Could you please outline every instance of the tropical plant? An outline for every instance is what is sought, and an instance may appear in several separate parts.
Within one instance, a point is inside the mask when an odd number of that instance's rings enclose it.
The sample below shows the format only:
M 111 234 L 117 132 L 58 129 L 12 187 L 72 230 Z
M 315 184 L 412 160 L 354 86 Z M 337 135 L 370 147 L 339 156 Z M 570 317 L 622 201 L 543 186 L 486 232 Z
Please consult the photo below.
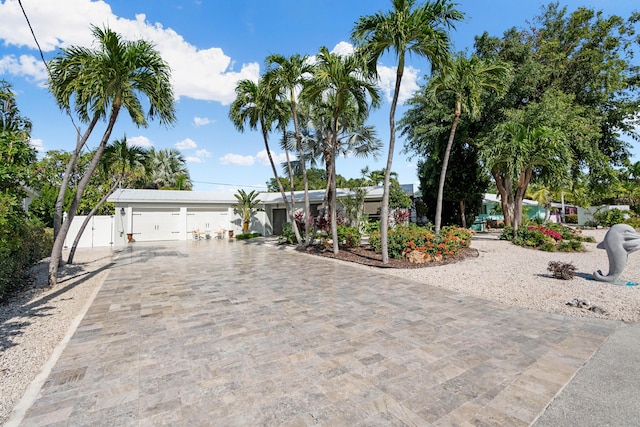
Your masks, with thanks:
M 462 20 L 463 14 L 456 9 L 454 3 L 448 0 L 427 1 L 424 5 L 416 5 L 416 0 L 392 0 L 392 10 L 386 13 L 379 12 L 370 16 L 361 17 L 356 23 L 352 31 L 352 36 L 358 51 L 368 62 L 368 69 L 377 75 L 377 62 L 384 53 L 393 51 L 397 57 L 396 77 L 389 117 L 390 135 L 384 183 L 381 214 L 382 259 L 385 264 L 389 258 L 387 244 L 389 205 L 389 186 L 395 142 L 395 113 L 405 66 L 405 58 L 407 54 L 413 54 L 427 58 L 435 70 L 448 60 L 450 40 L 447 30 L 457 21 Z
M 248 193 L 246 193 L 243 189 L 239 189 L 237 194 L 234 195 L 238 202 L 232 206 L 235 209 L 240 213 L 242 217 L 243 227 L 243 233 L 248 235 L 249 225 L 252 217 L 255 211 L 254 208 L 261 202 L 258 198 L 259 194 L 254 190 Z
M 166 148 L 158 150 L 152 147 L 146 153 L 143 161 L 146 172 L 146 187 L 157 189 L 167 189 L 190 190 L 192 185 L 185 159 L 177 149 L 171 148 Z
M 564 135 L 556 130 L 543 126 L 532 128 L 517 121 L 508 121 L 497 126 L 494 131 L 481 143 L 481 157 L 494 178 L 500 196 L 506 226 L 512 226 L 515 232 L 522 221 L 522 202 L 524 198 L 529 184 L 534 175 L 534 169 L 546 169 L 549 174 L 563 174 L 566 170 L 571 161 L 571 155 L 567 146 L 564 142 Z
M 355 148 L 342 143 L 341 134 L 360 128 L 366 133 L 365 137 L 354 136 L 353 140 L 362 141 L 376 141 L 374 131 L 362 125 L 368 115 L 370 106 L 375 107 L 379 106 L 380 99 L 375 83 L 363 75 L 363 63 L 358 56 L 342 56 L 330 52 L 323 45 L 317 55 L 313 78 L 302 95 L 305 101 L 313 105 L 314 124 L 317 131 L 322 135 L 320 147 L 326 165 L 328 182 L 327 190 L 334 253 L 338 253 L 339 249 L 337 232 L 336 171 L 335 163 L 337 155 L 342 151 Z M 370 152 L 372 148 L 366 144 L 359 145 L 364 152 Z
M 65 49 L 49 62 L 50 76 L 49 87 L 60 108 L 70 113 L 73 108 L 83 122 L 90 122 L 87 137 L 98 119 L 108 119 L 107 126 L 86 173 L 79 182 L 66 219 L 62 224 L 54 241 L 49 268 L 49 284 L 53 287 L 57 282 L 57 273 L 67 232 L 87 186 L 101 158 L 121 109 L 125 109 L 136 126 L 148 126 L 148 119 L 158 118 L 161 124 L 169 125 L 175 121 L 174 97 L 170 81 L 170 68 L 151 43 L 143 40 L 131 41 L 123 40 L 121 36 L 108 28 L 102 29 L 92 25 L 92 33 L 98 46 L 94 49 L 73 46 Z M 145 97 L 148 104 L 148 111 L 144 112 L 141 96 Z M 79 154 L 80 140 L 74 153 Z M 73 166 L 70 161 L 67 169 L 71 170 Z
M 267 70 L 266 75 L 271 87 L 281 91 L 283 95 L 288 101 L 287 105 L 290 109 L 294 127 L 295 150 L 297 150 L 300 169 L 303 181 L 305 212 L 305 216 L 310 216 L 311 212 L 309 194 L 309 188 L 306 165 L 305 150 L 300 129 L 298 113 L 298 98 L 297 93 L 304 89 L 313 72 L 313 68 L 307 56 L 293 55 L 288 58 L 277 54 L 267 56 Z M 310 234 L 309 221 L 304 221 L 305 245 L 310 244 Z M 290 170 L 290 179 L 293 180 L 293 172 Z
M 472 121 L 480 116 L 482 96 L 487 92 L 493 91 L 499 96 L 508 88 L 510 68 L 507 64 L 497 61 L 491 61 L 483 60 L 474 55 L 468 58 L 461 52 L 456 55 L 451 62 L 435 70 L 426 87 L 426 93 L 433 103 L 437 103 L 439 97 L 451 97 L 454 101 L 454 109 L 453 120 L 443 159 L 439 182 L 435 216 L 435 229 L 436 233 L 440 232 L 444 189 L 448 163 L 458 123 L 462 114 L 466 113 Z
M 293 199 L 287 204 L 287 197 L 282 183 L 279 178 L 276 166 L 273 160 L 270 148 L 268 135 L 278 118 L 275 106 L 275 95 L 269 86 L 268 80 L 263 76 L 257 83 L 251 80 L 246 79 L 239 81 L 235 89 L 236 95 L 236 99 L 232 102 L 228 116 L 238 131 L 243 132 L 247 126 L 251 130 L 259 129 L 262 135 L 265 148 L 274 177 L 283 199 L 287 205 L 288 214 L 293 224 L 293 228 L 298 244 L 302 244 L 302 239 L 293 218 L 294 212 Z

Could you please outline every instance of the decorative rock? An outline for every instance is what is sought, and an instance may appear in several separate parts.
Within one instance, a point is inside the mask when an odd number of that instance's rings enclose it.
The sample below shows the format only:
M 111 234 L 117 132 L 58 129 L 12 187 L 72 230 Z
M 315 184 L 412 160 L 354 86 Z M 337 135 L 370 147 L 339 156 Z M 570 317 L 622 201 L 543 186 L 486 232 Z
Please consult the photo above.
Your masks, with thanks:
M 405 256 L 411 263 L 415 263 L 420 264 L 428 262 L 429 258 L 422 252 L 418 251 L 411 251 L 407 253 L 406 252 Z

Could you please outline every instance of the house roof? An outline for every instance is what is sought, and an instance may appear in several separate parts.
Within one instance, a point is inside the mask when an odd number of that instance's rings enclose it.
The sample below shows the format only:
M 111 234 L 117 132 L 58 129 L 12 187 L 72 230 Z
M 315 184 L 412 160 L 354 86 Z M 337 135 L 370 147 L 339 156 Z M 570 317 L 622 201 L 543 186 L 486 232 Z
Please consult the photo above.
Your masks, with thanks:
M 107 199 L 109 202 L 122 203 L 156 202 L 165 203 L 206 203 L 233 204 L 237 202 L 233 192 L 214 192 L 167 190 L 129 189 L 118 189 Z M 278 193 L 258 193 L 258 199 L 265 204 L 274 204 L 283 202 L 282 194 Z M 367 191 L 365 199 L 381 199 L 383 191 L 382 185 L 375 187 L 366 187 Z M 325 190 L 309 190 L 310 201 L 317 202 L 323 201 Z M 345 197 L 353 193 L 349 189 L 337 189 L 337 198 Z M 295 191 L 294 196 L 295 202 L 300 202 L 304 201 L 304 191 Z M 409 195 L 413 196 L 413 184 L 407 184 L 400 187 Z M 290 199 L 290 194 L 288 191 L 286 199 Z
M 484 200 L 482 200 L 486 203 L 495 203 L 499 204 L 501 203 L 501 199 L 500 195 L 496 194 L 489 193 L 485 193 L 484 196 Z M 522 206 L 538 206 L 538 202 L 536 201 L 531 200 L 527 199 L 524 199 L 522 204 L 524 205 Z

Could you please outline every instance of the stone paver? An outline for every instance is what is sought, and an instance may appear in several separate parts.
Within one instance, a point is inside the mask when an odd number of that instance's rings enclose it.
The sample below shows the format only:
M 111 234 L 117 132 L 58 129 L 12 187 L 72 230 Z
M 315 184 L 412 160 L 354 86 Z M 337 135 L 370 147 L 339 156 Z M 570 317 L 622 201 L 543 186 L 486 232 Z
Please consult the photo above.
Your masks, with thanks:
M 205 241 L 131 245 L 122 254 L 24 419 L 23 426 L 126 426 L 345 425 L 528 426 L 619 324 L 614 322 L 571 318 L 513 308 L 380 273 L 265 245 L 235 241 Z

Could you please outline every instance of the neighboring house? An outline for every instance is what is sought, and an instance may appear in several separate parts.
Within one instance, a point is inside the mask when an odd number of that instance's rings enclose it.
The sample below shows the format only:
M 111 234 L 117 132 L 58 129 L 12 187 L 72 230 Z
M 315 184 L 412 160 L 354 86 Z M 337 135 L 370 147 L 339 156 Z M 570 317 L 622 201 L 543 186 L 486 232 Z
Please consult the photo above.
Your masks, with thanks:
M 107 201 L 115 203 L 115 212 L 113 228 L 113 245 L 118 246 L 126 245 L 129 239 L 128 235 L 135 241 L 186 240 L 192 239 L 196 230 L 228 236 L 228 232 L 238 233 L 242 232 L 242 218 L 232 207 L 237 201 L 232 192 L 210 192 L 163 190 L 120 189 L 109 197 Z M 286 204 L 280 193 L 259 193 L 257 211 L 250 225 L 250 230 L 267 236 L 281 234 L 283 224 L 288 221 L 286 213 Z M 365 199 L 364 213 L 374 220 L 379 217 L 382 195 L 382 187 L 368 187 Z M 312 214 L 316 214 L 323 201 L 325 190 L 309 190 Z M 302 209 L 304 205 L 304 192 L 298 190 L 294 195 L 296 208 Z M 349 195 L 349 190 L 337 189 L 338 200 Z M 401 186 L 408 195 L 413 196 L 413 184 Z
M 483 224 L 488 220 L 498 221 L 499 222 L 504 220 L 500 196 L 496 194 L 486 193 L 483 199 L 482 211 L 476 218 L 474 224 L 471 228 L 477 231 L 483 230 L 484 226 Z M 523 199 L 523 214 L 530 219 L 539 218 L 544 219 L 546 214 L 545 207 L 540 205 L 536 200 Z M 559 203 L 552 203 L 550 213 L 550 221 L 555 222 L 561 222 L 561 215 L 562 205 Z M 565 214 L 577 214 L 579 209 L 578 207 L 566 204 L 564 206 Z

